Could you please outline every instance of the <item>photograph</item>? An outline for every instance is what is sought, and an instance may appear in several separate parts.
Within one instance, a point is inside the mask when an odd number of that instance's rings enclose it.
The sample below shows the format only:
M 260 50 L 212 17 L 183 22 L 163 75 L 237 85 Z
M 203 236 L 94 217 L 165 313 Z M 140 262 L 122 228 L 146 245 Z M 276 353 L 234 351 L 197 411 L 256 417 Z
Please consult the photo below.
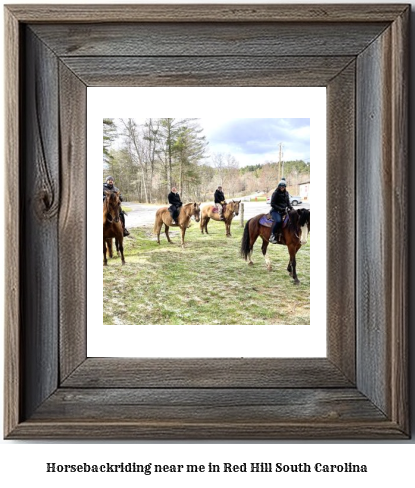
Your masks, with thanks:
M 162 324 L 215 325 L 310 324 L 310 119 L 304 118 L 228 118 L 219 115 L 215 118 L 103 118 L 103 230 L 104 252 L 103 289 L 103 323 L 116 325 L 135 324 L 139 325 Z

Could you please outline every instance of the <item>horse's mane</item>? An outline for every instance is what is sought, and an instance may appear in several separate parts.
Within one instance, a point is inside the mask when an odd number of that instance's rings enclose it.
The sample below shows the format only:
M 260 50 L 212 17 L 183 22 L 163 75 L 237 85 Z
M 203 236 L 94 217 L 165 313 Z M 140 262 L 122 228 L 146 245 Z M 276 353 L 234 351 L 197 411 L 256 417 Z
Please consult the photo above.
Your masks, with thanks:
M 291 231 L 289 232 L 297 233 L 299 220 L 299 216 L 297 212 L 298 211 L 293 210 L 289 212 L 289 219 L 287 224 L 287 228 Z
M 303 211 L 300 216 L 300 226 L 303 227 L 308 221 L 309 223 L 310 218 L 310 214 L 309 210 L 303 209 Z

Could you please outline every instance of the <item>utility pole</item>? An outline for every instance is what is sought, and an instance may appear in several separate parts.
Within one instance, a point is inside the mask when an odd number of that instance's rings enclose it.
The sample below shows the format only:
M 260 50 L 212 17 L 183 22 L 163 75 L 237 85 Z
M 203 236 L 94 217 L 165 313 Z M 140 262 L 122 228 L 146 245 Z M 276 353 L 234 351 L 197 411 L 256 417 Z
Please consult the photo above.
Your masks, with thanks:
M 279 182 L 284 175 L 284 171 L 282 159 L 282 144 L 280 141 L 279 146 Z

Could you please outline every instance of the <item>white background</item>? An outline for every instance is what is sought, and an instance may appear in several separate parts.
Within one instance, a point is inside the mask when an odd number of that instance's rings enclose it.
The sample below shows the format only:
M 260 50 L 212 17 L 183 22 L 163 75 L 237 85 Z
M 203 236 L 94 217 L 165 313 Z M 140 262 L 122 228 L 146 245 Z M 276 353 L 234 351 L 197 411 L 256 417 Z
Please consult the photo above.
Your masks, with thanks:
M 390 442 L 350 442 L 317 443 L 299 442 L 228 443 L 110 443 L 31 442 L 0 441 L 0 480 L 4 486 L 12 483 L 16 486 L 71 487 L 75 485 L 86 486 L 93 483 L 102 486 L 121 485 L 125 487 L 150 486 L 210 486 L 214 483 L 226 486 L 236 484 L 249 487 L 259 484 L 263 487 L 285 486 L 289 484 L 293 486 L 308 484 L 324 487 L 341 487 L 377 485 L 381 487 L 404 484 L 411 487 L 414 483 L 413 461 L 415 457 L 414 441 L 402 443 Z M 304 462 L 311 464 L 315 462 L 336 463 L 351 462 L 368 464 L 369 474 L 299 474 L 295 475 L 267 474 L 217 474 L 181 475 L 177 474 L 144 476 L 140 475 L 93 475 L 83 474 L 53 475 L 44 473 L 46 461 L 67 464 L 83 462 L 95 463 L 116 462 L 120 461 L 142 463 L 150 462 L 164 464 L 178 463 L 185 464 L 199 464 L 231 462 L 240 464 L 246 462 L 283 462 L 293 464 Z M 415 76 L 414 70 L 415 60 L 414 43 L 412 39 L 412 80 L 411 91 L 413 92 Z M 414 217 L 411 215 L 411 242 L 414 237 Z M 414 116 L 414 103 L 412 98 L 411 105 L 411 120 L 413 128 Z M 414 176 L 412 171 L 409 186 L 414 187 Z M 411 340 L 411 352 L 415 351 L 414 336 Z M 415 273 L 411 262 L 411 284 Z M 387 3 L 376 1 L 365 0 L 365 3 Z M 322 3 L 344 3 L 331 0 Z M 0 242 L 0 249 L 4 250 L 4 242 Z M 3 354 L 3 344 L 0 344 L 0 353 Z M 1 140 L 4 145 L 3 131 L 1 131 Z M 312 3 L 302 0 L 294 3 Z M 412 32 L 415 25 L 412 15 Z M 102 0 L 93 3 L 109 3 Z M 0 296 L 3 305 L 3 290 Z M 412 358 L 412 372 L 415 365 Z M 412 393 L 412 406 L 415 401 Z M 412 388 L 415 383 L 412 376 Z M 11 0 L 7 3 L 18 3 Z M 411 1 L 414 10 L 415 4 Z
M 218 106 L 222 116 L 253 118 L 310 118 L 310 139 L 311 181 L 318 178 L 319 208 L 325 209 L 326 153 L 326 88 L 260 88 L 196 87 L 142 88 L 88 88 L 87 126 L 88 130 L 88 224 L 87 228 L 88 324 L 88 356 L 93 357 L 326 357 L 326 224 L 324 211 L 313 220 L 313 237 L 311 241 L 311 324 L 297 325 L 254 325 L 200 326 L 190 325 L 172 326 L 160 324 L 155 326 L 119 325 L 103 325 L 96 311 L 102 309 L 102 254 L 96 251 L 101 249 L 101 220 L 91 216 L 101 213 L 101 187 L 96 183 L 102 181 L 102 168 L 99 162 L 102 157 L 102 118 L 107 117 L 113 118 L 142 117 L 158 117 L 165 116 L 215 118 Z M 265 269 L 264 261 L 258 248 L 258 279 L 269 280 L 270 276 Z M 240 258 L 241 272 L 246 268 L 246 263 Z M 145 273 L 145 269 L 137 269 L 138 273 Z M 301 293 L 293 288 L 292 293 Z M 167 106 L 170 113 L 165 112 Z

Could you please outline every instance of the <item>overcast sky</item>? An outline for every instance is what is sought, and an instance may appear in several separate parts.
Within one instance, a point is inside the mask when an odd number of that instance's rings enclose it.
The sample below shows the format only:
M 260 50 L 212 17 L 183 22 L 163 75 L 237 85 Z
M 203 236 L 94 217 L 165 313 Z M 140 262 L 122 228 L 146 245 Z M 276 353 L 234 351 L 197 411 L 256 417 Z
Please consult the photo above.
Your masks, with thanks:
M 218 118 L 214 118 L 199 118 L 198 122 L 209 143 L 207 147 L 209 156 L 204 162 L 209 163 L 212 155 L 215 153 L 232 154 L 239 163 L 240 167 L 279 161 L 279 143 L 282 143 L 282 161 L 299 160 L 310 161 L 310 118 Z M 145 119 L 136 119 L 136 123 L 143 124 Z M 118 118 L 117 124 L 121 130 Z
M 210 154 L 215 153 L 231 153 L 239 162 L 241 167 L 251 164 L 263 164 L 268 161 L 279 161 L 279 143 L 282 143 L 283 161 L 300 159 L 306 161 L 310 161 L 310 119 L 290 118 L 232 118 L 212 119 L 202 118 L 198 120 L 209 142 L 208 149 Z

